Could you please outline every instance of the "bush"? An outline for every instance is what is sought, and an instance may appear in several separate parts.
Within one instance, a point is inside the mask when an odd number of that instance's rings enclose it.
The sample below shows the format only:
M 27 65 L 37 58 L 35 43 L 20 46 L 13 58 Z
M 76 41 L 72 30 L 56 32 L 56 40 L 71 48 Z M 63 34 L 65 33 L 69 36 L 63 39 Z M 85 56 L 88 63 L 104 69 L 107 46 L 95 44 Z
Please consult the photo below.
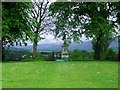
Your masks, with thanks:
M 115 49 L 109 48 L 107 51 L 106 55 L 106 59 L 109 60 L 117 60 L 118 56 L 117 58 L 117 51 L 113 50 Z
M 72 50 L 74 51 L 70 52 L 70 59 L 73 61 L 77 61 L 82 60 L 82 55 L 80 50 L 76 49 L 77 50 Z
M 52 53 L 47 53 L 46 56 L 47 56 L 46 59 L 48 61 L 55 61 L 54 54 L 54 52 L 50 52 Z
M 83 50 L 81 52 L 83 60 L 92 60 L 93 58 L 92 52 L 90 50 L 90 52 Z
M 9 58 L 10 52 L 3 47 L 2 50 L 2 61 L 8 60 Z
M 36 55 L 36 59 L 41 61 L 45 61 L 45 59 L 43 55 L 39 52 L 37 52 Z
M 92 52 L 90 52 L 83 50 L 81 51 L 77 49 L 70 52 L 70 59 L 73 61 L 79 61 L 84 60 L 88 61 L 89 60 L 93 60 Z

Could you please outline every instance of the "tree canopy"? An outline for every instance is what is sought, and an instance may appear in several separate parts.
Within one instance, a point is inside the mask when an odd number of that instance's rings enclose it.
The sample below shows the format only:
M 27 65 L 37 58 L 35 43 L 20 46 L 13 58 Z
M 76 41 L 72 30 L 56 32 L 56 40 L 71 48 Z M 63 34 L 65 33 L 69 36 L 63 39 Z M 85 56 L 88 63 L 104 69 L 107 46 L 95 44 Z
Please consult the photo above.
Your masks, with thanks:
M 120 23 L 120 17 L 119 19 L 120 13 L 120 1 L 119 3 L 109 2 L 56 2 L 52 3 L 49 7 L 49 2 L 48 1 L 40 0 L 39 1 L 33 0 L 33 2 L 3 2 L 2 5 L 2 38 L 3 46 L 20 45 L 24 44 L 27 45 L 26 41 L 30 39 L 33 43 L 33 55 L 35 58 L 35 54 L 37 50 L 37 47 L 38 41 L 42 39 L 41 34 L 43 34 L 47 32 L 45 31 L 50 31 L 50 28 L 45 28 L 50 26 L 49 25 L 48 21 L 52 18 L 55 25 L 55 30 L 51 30 L 55 33 L 55 37 L 61 38 L 64 42 L 63 44 L 66 44 L 67 48 L 70 42 L 72 41 L 77 42 L 81 39 L 82 35 L 84 35 L 88 38 L 93 38 L 92 43 L 93 45 L 94 55 L 96 59 L 101 59 L 101 57 L 104 57 L 105 53 L 114 37 L 117 33 L 115 29 L 119 29 Z M 48 16 L 48 12 L 49 14 L 51 16 Z M 48 6 L 49 8 L 49 10 L 48 11 Z
M 111 42 L 114 35 L 116 35 L 116 31 L 115 29 L 116 23 L 113 22 L 119 21 L 118 17 L 119 13 L 119 8 L 118 10 L 119 5 L 115 3 L 109 2 L 74 2 L 65 2 L 59 3 L 61 2 L 56 2 L 52 4 L 51 3 L 50 9 L 53 16 L 56 17 L 56 26 L 59 26 L 56 28 L 57 32 L 58 33 L 54 32 L 57 34 L 63 32 L 64 32 L 63 26 L 64 27 L 68 28 L 66 25 L 72 28 L 72 29 L 68 30 L 68 32 L 73 33 L 73 37 L 71 38 L 77 37 L 81 37 L 82 34 L 89 38 L 89 37 L 93 38 L 93 48 L 95 56 L 99 56 L 94 58 L 97 59 L 101 59 L 105 53 Z M 60 32 L 58 32 L 58 27 L 60 27 Z M 78 41 L 81 38 L 77 38 Z M 63 25 L 61 29 L 61 24 Z M 75 29 L 75 33 L 73 29 Z M 63 34 L 62 35 L 63 37 Z
M 29 3 L 25 2 L 2 2 L 2 37 L 3 45 L 7 45 L 8 46 L 12 45 L 12 46 L 16 44 L 17 45 L 19 44 L 20 45 L 24 43 L 25 44 L 27 43 L 24 41 L 28 40 L 28 39 L 30 35 L 29 33 L 30 33 L 29 29 L 30 30 L 29 24 L 28 26 L 26 19 L 25 21 L 24 17 L 28 17 L 29 19 L 29 16 L 27 12 L 26 14 L 26 10 L 31 7 L 29 7 Z
M 47 26 L 45 22 L 45 18 L 47 17 L 48 9 L 47 10 L 49 1 L 47 0 L 42 0 L 36 1 L 38 0 L 33 0 L 33 2 L 31 4 L 31 8 L 26 11 L 28 13 L 29 13 L 30 18 L 25 17 L 26 20 L 31 28 L 30 30 L 32 33 L 31 38 L 30 36 L 30 40 L 33 42 L 33 58 L 37 57 L 36 56 L 37 51 L 37 47 L 39 40 L 43 39 L 44 38 L 40 36 L 45 33 L 46 33 L 47 30 L 45 29 Z

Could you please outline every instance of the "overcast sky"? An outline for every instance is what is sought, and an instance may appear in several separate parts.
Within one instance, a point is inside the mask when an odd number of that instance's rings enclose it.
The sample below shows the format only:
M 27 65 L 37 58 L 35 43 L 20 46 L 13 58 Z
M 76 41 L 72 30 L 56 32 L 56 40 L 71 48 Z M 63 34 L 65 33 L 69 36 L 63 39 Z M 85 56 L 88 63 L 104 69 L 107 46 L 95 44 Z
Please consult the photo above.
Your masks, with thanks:
M 53 35 L 49 34 L 48 35 L 44 35 L 44 37 L 45 39 L 39 41 L 38 44 L 43 44 L 56 43 L 62 43 L 64 42 L 60 39 L 55 39 Z M 80 39 L 83 41 L 89 41 L 87 40 L 86 39 L 84 35 L 83 34 L 83 37 Z M 33 44 L 29 41 L 28 40 L 28 45 L 32 45 Z M 91 40 L 90 38 L 89 40 Z

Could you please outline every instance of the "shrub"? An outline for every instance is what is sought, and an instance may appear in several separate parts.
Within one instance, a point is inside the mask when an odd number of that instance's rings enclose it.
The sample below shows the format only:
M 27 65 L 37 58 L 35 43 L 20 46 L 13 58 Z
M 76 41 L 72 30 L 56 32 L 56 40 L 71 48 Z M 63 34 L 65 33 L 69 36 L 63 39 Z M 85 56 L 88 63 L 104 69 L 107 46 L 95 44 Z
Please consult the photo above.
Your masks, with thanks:
M 70 59 L 73 61 L 77 61 L 82 60 L 82 55 L 80 50 L 76 49 L 77 50 L 72 50 L 74 51 L 70 52 Z
M 4 61 L 9 59 L 10 52 L 3 47 L 2 50 L 2 60 Z
M 117 53 L 114 49 L 110 48 L 107 50 L 106 57 L 106 59 L 109 60 L 117 60 Z
M 46 60 L 49 61 L 55 61 L 54 54 L 54 52 L 53 52 L 46 54 L 47 56 Z
M 41 53 L 39 52 L 37 52 L 36 55 L 36 59 L 42 61 L 46 60 L 45 59 Z
M 92 59 L 93 55 L 92 57 L 92 53 L 93 52 L 89 51 L 90 52 L 83 50 L 81 52 L 83 60 L 92 60 L 93 58 Z
M 84 60 L 88 61 L 89 60 L 93 60 L 92 52 L 90 52 L 83 50 L 81 51 L 77 49 L 70 52 L 70 59 L 73 61 L 79 61 Z

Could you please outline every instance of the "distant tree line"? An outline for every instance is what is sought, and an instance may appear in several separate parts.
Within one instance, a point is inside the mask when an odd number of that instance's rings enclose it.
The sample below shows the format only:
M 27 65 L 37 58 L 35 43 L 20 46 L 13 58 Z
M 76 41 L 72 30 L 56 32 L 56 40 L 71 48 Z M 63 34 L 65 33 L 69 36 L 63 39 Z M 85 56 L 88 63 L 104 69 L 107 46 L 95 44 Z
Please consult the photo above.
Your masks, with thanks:
M 9 48 L 5 48 L 4 53 L 5 53 L 4 60 L 7 61 L 20 61 L 33 60 L 32 57 L 32 52 L 28 51 L 29 50 L 15 49 Z M 95 60 L 93 56 L 94 56 L 94 52 L 93 51 L 89 51 L 74 49 L 76 50 L 70 51 L 69 52 L 69 61 L 91 61 Z M 51 51 L 47 52 L 41 51 L 43 52 L 37 52 L 36 56 L 36 60 L 38 59 L 40 61 L 54 61 L 58 59 L 62 59 L 61 58 L 60 52 Z M 117 61 L 118 53 L 117 55 L 117 50 L 115 50 L 111 48 L 109 48 L 106 53 L 106 56 L 104 60 L 102 61 L 106 60 L 113 61 Z

